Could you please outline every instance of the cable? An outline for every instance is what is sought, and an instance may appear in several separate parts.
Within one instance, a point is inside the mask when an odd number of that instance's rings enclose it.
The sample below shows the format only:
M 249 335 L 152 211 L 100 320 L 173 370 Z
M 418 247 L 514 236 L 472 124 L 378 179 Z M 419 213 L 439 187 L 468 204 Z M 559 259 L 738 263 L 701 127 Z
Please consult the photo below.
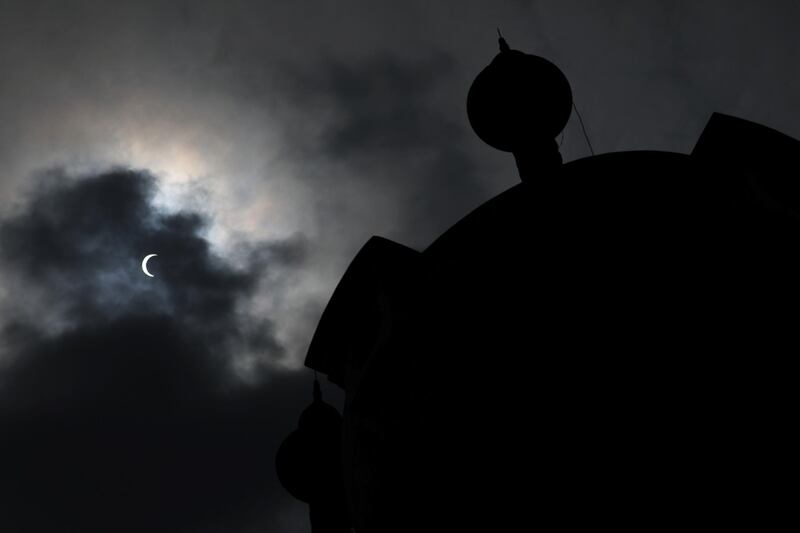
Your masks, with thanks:
M 583 120 L 579 111 L 574 101 L 573 102 L 573 108 L 574 108 L 580 123 L 584 136 L 586 140 L 592 156 L 596 155 L 595 154 L 591 142 L 587 133 Z

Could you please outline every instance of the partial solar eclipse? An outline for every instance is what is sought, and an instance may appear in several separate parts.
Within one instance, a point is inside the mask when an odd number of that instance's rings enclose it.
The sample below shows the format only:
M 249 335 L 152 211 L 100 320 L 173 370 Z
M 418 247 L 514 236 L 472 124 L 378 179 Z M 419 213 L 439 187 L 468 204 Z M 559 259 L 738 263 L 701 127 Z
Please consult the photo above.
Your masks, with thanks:
M 143 273 L 150 277 L 154 277 L 154 275 L 149 272 L 147 268 L 147 262 L 148 262 L 150 258 L 157 256 L 157 254 L 150 254 L 146 256 L 145 256 L 141 265 Z

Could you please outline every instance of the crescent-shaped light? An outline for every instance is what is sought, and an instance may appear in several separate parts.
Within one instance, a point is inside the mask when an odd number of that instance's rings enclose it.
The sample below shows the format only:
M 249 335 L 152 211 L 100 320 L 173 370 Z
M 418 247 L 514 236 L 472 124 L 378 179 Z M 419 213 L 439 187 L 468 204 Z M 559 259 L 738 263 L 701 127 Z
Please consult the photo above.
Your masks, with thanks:
M 150 273 L 147 269 L 147 262 L 148 262 L 150 258 L 157 256 L 157 254 L 150 254 L 146 256 L 145 256 L 142 262 L 142 270 L 146 275 L 150 277 L 154 277 L 154 275 Z

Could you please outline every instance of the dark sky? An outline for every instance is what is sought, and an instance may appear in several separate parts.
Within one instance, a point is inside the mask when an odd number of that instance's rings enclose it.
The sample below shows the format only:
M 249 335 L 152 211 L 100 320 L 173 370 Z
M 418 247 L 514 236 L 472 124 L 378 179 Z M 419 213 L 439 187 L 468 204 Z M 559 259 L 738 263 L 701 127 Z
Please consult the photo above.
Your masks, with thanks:
M 800 138 L 800 3 L 743 1 L 440 1 L 68 1 L 0 0 L 0 531 L 13 533 L 65 531 L 308 532 L 304 505 L 292 501 L 276 483 L 272 463 L 277 444 L 291 430 L 310 395 L 310 380 L 301 363 L 321 310 L 354 252 L 375 233 L 421 249 L 472 208 L 518 182 L 512 157 L 483 145 L 469 129 L 464 104 L 471 79 L 496 55 L 496 25 L 514 48 L 548 57 L 565 71 L 597 152 L 639 149 L 689 151 L 713 110 L 738 115 Z M 562 152 L 566 161 L 589 155 L 574 116 L 566 128 Z M 155 252 L 149 279 L 140 270 L 141 258 Z

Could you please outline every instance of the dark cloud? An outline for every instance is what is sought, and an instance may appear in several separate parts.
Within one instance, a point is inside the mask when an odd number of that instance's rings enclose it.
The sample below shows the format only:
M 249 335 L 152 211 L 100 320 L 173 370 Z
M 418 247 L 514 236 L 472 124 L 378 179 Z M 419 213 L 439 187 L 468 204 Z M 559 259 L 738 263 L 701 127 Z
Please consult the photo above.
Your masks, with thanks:
M 183 331 L 190 332 L 198 351 L 228 352 L 230 344 L 250 342 L 242 333 L 240 319 L 254 320 L 237 313 L 237 305 L 255 292 L 271 270 L 298 267 L 303 261 L 304 241 L 300 238 L 282 242 L 246 244 L 237 249 L 241 266 L 235 267 L 213 253 L 203 233 L 208 222 L 203 214 L 194 212 L 163 213 L 152 204 L 156 190 L 155 179 L 148 174 L 129 170 L 116 170 L 75 180 L 59 172 L 48 173 L 23 212 L 4 221 L 0 229 L 1 258 L 7 271 L 15 272 L 24 283 L 46 293 L 49 301 L 73 327 L 93 326 L 128 316 L 165 316 Z M 257 338 L 260 346 L 272 346 L 271 358 L 280 357 L 280 343 L 263 338 L 272 326 L 267 318 L 262 318 Z M 159 254 L 148 264 L 156 278 L 144 278 L 139 267 L 142 257 L 150 252 Z
M 333 157 L 379 156 L 406 157 L 422 149 L 429 150 L 440 145 L 458 133 L 458 128 L 442 116 L 429 99 L 433 90 L 455 71 L 455 59 L 447 54 L 435 51 L 422 62 L 406 61 L 394 54 L 382 53 L 355 64 L 347 64 L 332 58 L 312 73 L 298 74 L 293 95 L 312 99 L 322 99 L 328 107 L 335 110 L 334 118 L 323 131 L 318 143 L 322 150 Z
M 365 184 L 366 189 L 379 187 L 384 193 L 403 198 L 404 211 L 399 212 L 386 233 L 409 244 L 424 247 L 431 239 L 489 196 L 486 182 L 479 176 L 480 162 L 466 149 L 469 145 L 464 125 L 453 120 L 453 108 L 465 111 L 466 92 L 454 102 L 451 98 L 443 105 L 440 97 L 449 88 L 449 81 L 459 69 L 453 55 L 432 49 L 428 58 L 416 60 L 389 53 L 378 53 L 351 64 L 327 57 L 316 69 L 301 72 L 287 71 L 288 83 L 284 90 L 294 101 L 293 107 L 300 109 L 327 110 L 331 113 L 317 136 L 310 141 L 297 139 L 291 144 L 304 147 L 304 157 L 327 162 L 319 168 L 342 164 L 350 170 L 349 175 L 312 173 L 306 177 L 317 182 L 333 179 Z M 335 216 L 342 216 L 336 206 L 324 204 L 343 200 L 337 195 L 318 198 L 322 213 L 332 209 Z
M 5 344 L 0 375 L 0 531 L 217 531 L 253 520 L 274 521 L 293 509 L 274 480 L 272 461 L 280 437 L 289 432 L 310 388 L 304 376 L 273 370 L 249 387 L 233 378 L 232 363 L 239 350 L 255 350 L 268 360 L 282 357 L 283 345 L 274 335 L 269 317 L 249 317 L 237 305 L 251 296 L 275 269 L 296 268 L 305 259 L 303 239 L 270 243 L 246 243 L 239 247 L 236 267 L 214 254 L 203 234 L 207 219 L 197 212 L 164 213 L 153 206 L 157 181 L 147 173 L 121 169 L 76 179 L 56 171 L 47 174 L 20 212 L 0 223 L 0 253 L 5 275 L 19 284 L 10 291 L 18 309 L 34 306 L 34 312 L 8 315 L 2 328 Z M 142 256 L 149 252 L 160 254 L 151 263 L 156 278 L 146 278 L 138 267 Z M 40 303 L 23 300 L 37 291 L 45 296 Z
M 36 359 L 10 375 L 19 386 L 47 389 L 59 405 L 0 417 L 3 433 L 0 443 L 0 527 L 3 531 L 174 532 L 248 531 L 247 524 L 262 523 L 265 531 L 276 531 L 287 514 L 304 515 L 305 507 L 289 498 L 275 480 L 273 461 L 280 439 L 294 428 L 299 410 L 308 402 L 309 383 L 301 373 L 282 374 L 265 386 L 211 394 L 208 390 L 216 385 L 209 374 L 197 367 L 196 354 L 182 353 L 178 334 L 159 330 L 165 326 L 144 320 L 123 322 L 104 329 L 80 331 L 44 348 Z M 171 356 L 143 341 L 143 336 L 157 334 Z M 129 350 L 111 352 L 108 347 L 128 342 Z M 1 401 L 14 403 L 17 399 L 7 390 Z

